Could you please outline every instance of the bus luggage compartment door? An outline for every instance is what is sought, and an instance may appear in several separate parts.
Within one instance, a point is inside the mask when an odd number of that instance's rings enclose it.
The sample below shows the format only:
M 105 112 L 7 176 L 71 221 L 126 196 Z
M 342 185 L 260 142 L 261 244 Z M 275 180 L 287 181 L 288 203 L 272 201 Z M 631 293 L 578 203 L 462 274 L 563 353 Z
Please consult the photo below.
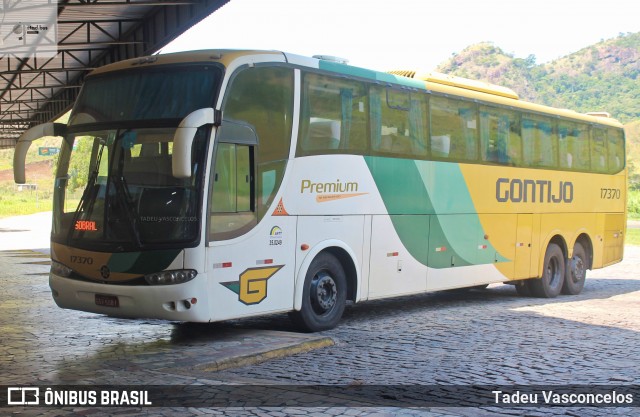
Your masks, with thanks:
M 529 278 L 533 276 L 531 269 L 531 254 L 532 240 L 533 218 L 533 214 L 518 214 L 517 221 L 517 227 L 515 247 L 515 266 L 514 277 L 515 279 L 524 278 Z

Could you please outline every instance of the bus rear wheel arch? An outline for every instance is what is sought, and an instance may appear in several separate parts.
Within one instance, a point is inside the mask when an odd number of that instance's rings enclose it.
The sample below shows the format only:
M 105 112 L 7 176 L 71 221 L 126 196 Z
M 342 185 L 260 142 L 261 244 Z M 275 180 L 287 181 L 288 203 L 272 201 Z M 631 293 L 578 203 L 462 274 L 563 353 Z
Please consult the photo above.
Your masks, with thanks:
M 295 325 L 305 331 L 314 332 L 334 328 L 340 320 L 344 311 L 348 292 L 347 281 L 344 268 L 342 264 L 335 255 L 325 250 L 317 255 L 311 263 L 305 276 L 302 298 L 301 310 L 291 312 L 290 316 Z

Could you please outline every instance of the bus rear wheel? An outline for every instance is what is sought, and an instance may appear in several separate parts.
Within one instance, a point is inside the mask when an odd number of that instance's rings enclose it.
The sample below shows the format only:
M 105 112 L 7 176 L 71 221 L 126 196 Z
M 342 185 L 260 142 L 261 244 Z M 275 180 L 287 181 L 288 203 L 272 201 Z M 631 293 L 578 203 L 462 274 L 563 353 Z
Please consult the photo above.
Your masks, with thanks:
M 586 253 L 583 247 L 579 242 L 574 245 L 573 256 L 567 263 L 564 282 L 562 289 L 562 294 L 572 295 L 576 295 L 580 293 L 584 286 L 586 278 L 587 262 L 587 258 Z
M 341 318 L 345 308 L 347 288 L 344 270 L 339 261 L 331 253 L 322 252 L 312 261 L 305 277 L 303 292 L 302 306 L 300 311 L 295 311 L 290 314 L 292 321 L 303 330 L 313 332 L 331 329 L 335 327 Z
M 560 247 L 556 244 L 550 243 L 546 251 L 544 261 L 543 273 L 541 279 L 534 279 L 529 282 L 530 290 L 534 296 L 542 298 L 553 298 L 560 294 L 564 281 L 566 260 Z

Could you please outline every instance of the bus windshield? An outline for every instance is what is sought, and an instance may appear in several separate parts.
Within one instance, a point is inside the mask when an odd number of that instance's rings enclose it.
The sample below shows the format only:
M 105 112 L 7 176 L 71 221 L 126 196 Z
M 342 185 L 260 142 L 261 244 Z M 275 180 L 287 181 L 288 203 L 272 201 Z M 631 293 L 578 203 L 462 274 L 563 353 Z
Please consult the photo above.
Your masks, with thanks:
M 184 245 L 198 239 L 202 175 L 206 142 L 206 129 L 201 129 L 194 142 L 192 164 L 193 177 L 185 179 L 174 178 L 171 173 L 172 138 L 176 128 L 142 128 L 138 129 L 110 129 L 81 132 L 69 135 L 64 139 L 55 185 L 53 240 L 63 244 L 71 244 L 76 247 L 114 251 L 130 251 L 174 244 Z
M 192 146 L 191 178 L 181 179 L 172 176 L 173 137 L 181 119 L 199 108 L 212 107 L 222 72 L 214 67 L 195 66 L 139 70 L 104 75 L 88 79 L 70 117 L 69 133 L 64 139 L 58 163 L 54 192 L 54 222 L 52 230 L 52 241 L 82 249 L 116 252 L 156 248 L 183 247 L 196 244 L 199 237 L 202 197 L 202 185 L 207 141 L 210 131 L 205 126 L 199 129 Z

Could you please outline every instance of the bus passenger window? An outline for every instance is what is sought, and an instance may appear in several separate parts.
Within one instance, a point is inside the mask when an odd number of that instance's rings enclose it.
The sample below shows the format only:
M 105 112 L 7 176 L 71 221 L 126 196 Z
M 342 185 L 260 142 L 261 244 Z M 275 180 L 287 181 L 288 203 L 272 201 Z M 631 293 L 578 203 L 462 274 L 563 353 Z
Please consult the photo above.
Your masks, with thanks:
M 432 97 L 430 101 L 431 131 L 431 152 L 433 156 L 455 160 L 466 161 L 475 160 L 477 156 L 477 114 L 475 104 L 459 100 L 455 100 L 442 97 Z
M 371 86 L 370 91 L 370 114 L 371 146 L 373 151 L 398 157 L 413 158 L 427 157 L 426 137 L 426 111 L 427 107 L 425 95 L 375 86 Z
M 624 167 L 624 146 L 623 133 L 621 130 L 609 129 L 608 132 L 607 137 L 609 161 L 609 172 L 613 174 L 621 171 Z
M 560 123 L 558 127 L 558 138 L 559 160 L 559 167 L 565 169 L 573 169 L 573 153 L 569 150 L 568 141 L 570 130 L 564 123 Z
M 368 142 L 368 131 L 367 127 L 368 119 L 368 100 L 364 86 L 361 82 L 328 77 L 315 74 L 305 74 L 303 83 L 302 118 L 297 151 L 298 155 L 311 155 L 331 153 L 350 153 L 361 154 L 366 151 Z
M 559 168 L 562 168 L 577 171 L 588 171 L 590 168 L 589 145 L 589 133 L 587 128 L 584 124 L 580 124 L 566 121 L 560 121 L 558 125 Z
M 483 161 L 493 162 L 508 165 L 519 165 L 521 157 L 521 144 L 520 129 L 517 116 L 514 112 L 502 109 L 480 106 L 480 132 L 481 156 Z
M 597 128 L 593 128 L 592 132 L 591 141 L 591 170 L 595 172 L 602 173 L 607 172 L 607 159 L 606 138 L 606 133 L 603 129 Z
M 552 119 L 540 116 L 528 115 L 522 120 L 522 135 L 524 151 L 524 160 L 525 166 L 534 167 L 547 167 L 552 168 L 558 166 L 558 142 L 557 134 L 554 132 Z

